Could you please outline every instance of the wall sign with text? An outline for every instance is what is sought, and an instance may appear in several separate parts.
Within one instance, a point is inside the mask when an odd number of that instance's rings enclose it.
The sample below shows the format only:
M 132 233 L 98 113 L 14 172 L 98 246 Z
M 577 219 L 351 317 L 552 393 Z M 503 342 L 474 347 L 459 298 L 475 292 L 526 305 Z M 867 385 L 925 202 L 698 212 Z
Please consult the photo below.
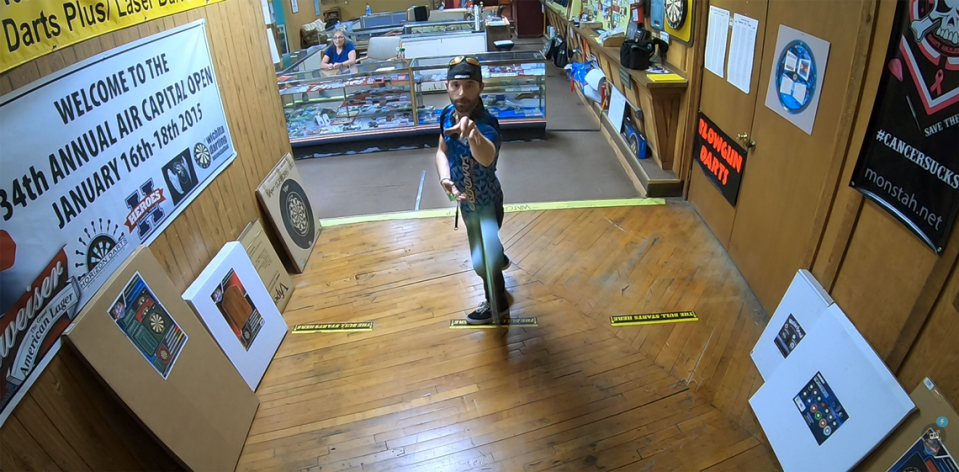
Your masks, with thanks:
M 224 0 L 48 0 L 12 1 L 0 2 L 0 13 L 4 40 L 0 56 L 0 73 L 36 58 L 90 38 L 166 16 L 219 2 Z
M 746 159 L 746 150 L 727 135 L 700 111 L 697 127 L 696 144 L 694 148 L 694 156 L 708 179 L 722 194 L 731 205 L 736 206 Z
M 0 300 L 0 425 L 37 374 L 36 370 L 71 320 L 138 245 L 151 243 L 236 156 L 228 127 L 207 42 L 205 22 L 201 20 L 110 50 L 0 97 L 0 169 Z
M 937 253 L 942 253 L 953 227 L 959 208 L 959 80 L 959 47 L 954 45 L 959 37 L 955 22 L 949 23 L 949 15 L 957 16 L 955 7 L 945 14 L 933 4 L 917 0 L 899 3 L 894 31 L 889 47 L 874 110 L 851 185 L 897 218 Z

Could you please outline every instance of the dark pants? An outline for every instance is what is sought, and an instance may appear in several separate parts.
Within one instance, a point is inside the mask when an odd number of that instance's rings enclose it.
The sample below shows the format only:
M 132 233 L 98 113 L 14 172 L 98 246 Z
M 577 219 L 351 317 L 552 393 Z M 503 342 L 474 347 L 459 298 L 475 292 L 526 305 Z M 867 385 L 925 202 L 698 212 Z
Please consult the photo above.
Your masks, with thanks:
M 504 216 L 503 202 L 499 202 L 491 207 L 478 207 L 472 212 L 463 212 L 463 219 L 466 226 L 474 271 L 483 279 L 486 300 L 492 304 L 490 288 L 486 276 L 486 268 L 484 258 L 484 249 L 481 238 L 480 221 L 483 214 L 491 219 L 495 216 L 497 230 L 502 227 Z M 499 239 L 498 231 L 491 235 L 489 234 L 483 235 L 487 240 L 487 249 L 493 252 L 486 257 L 500 262 L 492 265 L 492 276 L 496 298 L 496 307 L 503 312 L 507 307 L 505 283 L 502 271 L 507 259 L 502 250 L 502 244 Z M 463 208 L 469 204 L 462 203 Z

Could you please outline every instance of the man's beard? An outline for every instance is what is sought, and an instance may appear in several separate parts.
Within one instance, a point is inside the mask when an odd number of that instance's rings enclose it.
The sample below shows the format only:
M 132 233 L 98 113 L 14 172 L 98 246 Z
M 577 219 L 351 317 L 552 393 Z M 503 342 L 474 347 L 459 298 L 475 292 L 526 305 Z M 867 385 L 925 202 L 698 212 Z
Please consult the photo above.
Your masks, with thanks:
M 465 99 L 455 100 L 451 100 L 457 112 L 461 114 L 467 114 L 471 112 L 475 109 L 479 102 L 479 97 L 475 100 L 469 100 Z

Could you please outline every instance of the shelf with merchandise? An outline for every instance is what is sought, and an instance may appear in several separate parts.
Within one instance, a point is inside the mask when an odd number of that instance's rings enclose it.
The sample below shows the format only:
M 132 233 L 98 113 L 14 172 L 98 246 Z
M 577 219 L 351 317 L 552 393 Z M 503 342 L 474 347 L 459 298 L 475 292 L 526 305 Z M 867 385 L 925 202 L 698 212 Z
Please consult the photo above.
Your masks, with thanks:
M 419 22 L 409 22 L 404 25 L 404 35 L 428 34 L 463 31 L 470 32 L 474 31 L 474 24 L 472 21 L 458 20 L 445 20 L 447 21 Z
M 484 79 L 484 91 L 481 95 L 484 105 L 502 124 L 517 125 L 545 123 L 545 82 L 546 64 L 541 53 L 533 51 L 478 54 Z M 437 125 L 442 111 L 449 103 L 446 87 L 446 70 L 453 57 L 438 57 L 432 58 L 415 59 L 411 67 L 417 106 L 417 124 L 422 125 Z

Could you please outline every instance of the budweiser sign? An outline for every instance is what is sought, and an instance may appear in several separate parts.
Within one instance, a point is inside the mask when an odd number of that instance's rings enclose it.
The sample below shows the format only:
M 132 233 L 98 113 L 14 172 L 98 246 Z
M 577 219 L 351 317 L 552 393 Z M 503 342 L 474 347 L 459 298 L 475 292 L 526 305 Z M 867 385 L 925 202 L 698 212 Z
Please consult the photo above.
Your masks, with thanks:
M 74 279 L 70 277 L 66 251 L 62 248 L 19 299 L 0 319 L 0 371 L 3 375 L 0 386 L 0 410 L 4 409 L 42 359 L 76 315 L 79 293 Z

